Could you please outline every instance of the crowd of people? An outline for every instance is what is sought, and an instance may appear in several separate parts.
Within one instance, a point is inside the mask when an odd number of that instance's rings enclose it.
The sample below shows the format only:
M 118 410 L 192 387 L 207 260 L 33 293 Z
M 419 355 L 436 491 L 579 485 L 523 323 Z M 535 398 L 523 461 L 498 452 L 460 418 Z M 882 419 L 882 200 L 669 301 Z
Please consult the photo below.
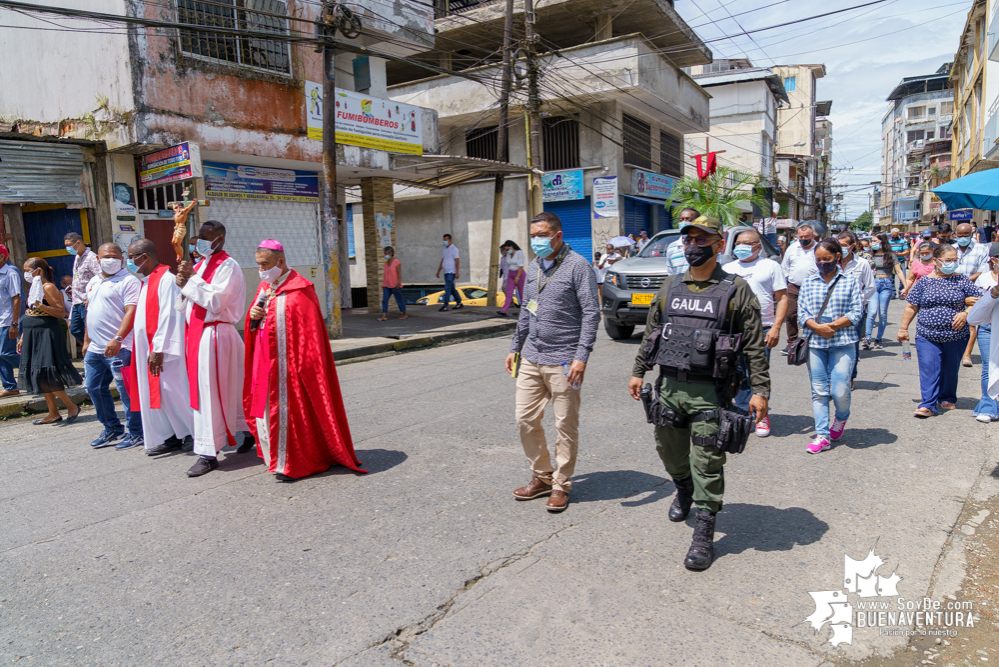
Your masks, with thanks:
M 364 473 L 355 454 L 324 320 L 313 284 L 288 266 L 283 246 L 276 240 L 263 240 L 255 252 L 260 282 L 247 313 L 245 280 L 240 265 L 225 251 L 226 229 L 219 221 L 204 222 L 188 248 L 192 259 L 180 259 L 175 275 L 159 259 L 155 243 L 141 237 L 124 251 L 114 243 L 104 243 L 94 254 L 75 233 L 65 235 L 66 252 L 75 255 L 73 273 L 64 292 L 56 285 L 51 267 L 42 257 L 28 257 L 20 273 L 10 263 L 8 249 L 0 244 L 0 376 L 6 397 L 25 391 L 45 396 L 49 414 L 33 421 L 38 426 L 76 421 L 81 409 L 66 393 L 67 388 L 83 384 L 104 430 L 90 445 L 95 449 L 113 447 L 120 450 L 144 447 L 150 457 L 188 450 L 199 456 L 186 475 L 195 478 L 218 468 L 218 451 L 231 445 L 242 455 L 254 449 L 281 481 L 300 478 L 340 465 Z M 68 319 L 68 334 L 80 339 L 85 364 L 82 377 L 68 354 L 63 322 Z M 121 417 L 115 405 L 110 387 L 113 381 L 121 401 Z M 242 320 L 246 340 L 235 327 Z M 57 400 L 66 408 L 65 418 L 59 411 Z M 22 280 L 29 285 L 23 298 Z M 15 386 L 13 368 L 19 368 Z

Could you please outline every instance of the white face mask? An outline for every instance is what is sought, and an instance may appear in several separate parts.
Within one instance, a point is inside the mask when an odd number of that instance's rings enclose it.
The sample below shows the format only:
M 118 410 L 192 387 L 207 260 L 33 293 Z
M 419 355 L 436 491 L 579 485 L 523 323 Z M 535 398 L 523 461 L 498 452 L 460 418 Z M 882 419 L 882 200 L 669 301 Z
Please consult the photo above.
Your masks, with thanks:
M 33 278 L 33 271 L 25 271 L 24 274 L 24 278 L 26 282 L 32 282 Z
M 199 238 L 196 242 L 196 249 L 197 253 L 203 257 L 210 257 L 213 253 L 212 242 Z
M 259 270 L 258 272 L 261 280 L 268 283 L 274 283 L 279 279 L 282 273 L 282 268 L 276 265 L 266 270 Z
M 122 264 L 122 260 L 117 258 L 104 258 L 99 261 L 103 272 L 108 275 L 113 275 L 120 271 Z

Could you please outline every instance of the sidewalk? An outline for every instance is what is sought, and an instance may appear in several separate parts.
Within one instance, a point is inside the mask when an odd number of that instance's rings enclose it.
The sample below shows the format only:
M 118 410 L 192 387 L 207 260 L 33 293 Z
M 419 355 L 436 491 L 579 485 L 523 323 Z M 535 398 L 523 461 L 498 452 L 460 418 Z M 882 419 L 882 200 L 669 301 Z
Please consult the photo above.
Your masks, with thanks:
M 440 312 L 437 306 L 408 306 L 408 320 L 399 321 L 399 312 L 390 311 L 388 322 L 378 322 L 381 313 L 368 313 L 366 309 L 342 310 L 344 338 L 330 341 L 336 362 L 340 362 L 397 353 L 502 334 L 512 331 L 516 324 L 518 310 L 512 308 L 510 318 L 497 317 L 495 308 L 467 306 L 457 311 Z M 0 399 L 0 419 L 45 412 L 47 408 L 42 396 L 23 393 L 17 396 Z M 90 401 L 83 387 L 74 387 L 66 391 L 76 404 Z M 83 371 L 82 361 L 76 361 L 75 365 L 82 375 Z M 112 383 L 111 394 L 117 399 L 117 391 Z

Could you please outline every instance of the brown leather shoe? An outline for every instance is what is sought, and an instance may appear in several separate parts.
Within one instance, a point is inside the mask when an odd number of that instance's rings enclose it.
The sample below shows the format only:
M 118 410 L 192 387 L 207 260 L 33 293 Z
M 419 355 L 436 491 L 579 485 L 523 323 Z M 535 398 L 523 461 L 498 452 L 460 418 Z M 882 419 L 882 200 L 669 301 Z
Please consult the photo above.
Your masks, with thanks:
M 552 486 L 546 483 L 538 477 L 534 476 L 529 484 L 523 487 L 516 489 L 513 493 L 516 500 L 527 500 L 550 494 L 552 490 Z
M 0 394 L 0 398 L 4 398 L 9 397 L 20 395 L 20 391 L 17 389 L 13 389 L 11 390 L 3 390 Z
M 546 506 L 546 508 L 549 512 L 556 513 L 564 511 L 568 507 L 569 501 L 568 493 L 557 490 L 553 490 Z

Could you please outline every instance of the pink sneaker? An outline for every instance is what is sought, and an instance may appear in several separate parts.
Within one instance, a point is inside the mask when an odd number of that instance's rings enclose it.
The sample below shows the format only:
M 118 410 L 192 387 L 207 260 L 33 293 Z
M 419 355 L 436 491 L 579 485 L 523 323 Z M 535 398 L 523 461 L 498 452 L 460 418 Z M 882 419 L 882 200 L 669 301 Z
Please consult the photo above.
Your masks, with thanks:
M 816 454 L 830 449 L 831 445 L 828 439 L 817 436 L 806 448 L 807 453 Z
M 847 423 L 846 421 L 840 421 L 834 418 L 833 423 L 830 429 L 830 436 L 832 441 L 835 441 L 842 437 L 844 431 Z
M 755 432 L 758 437 L 766 437 L 770 435 L 770 426 L 769 415 L 762 420 L 755 425 Z

